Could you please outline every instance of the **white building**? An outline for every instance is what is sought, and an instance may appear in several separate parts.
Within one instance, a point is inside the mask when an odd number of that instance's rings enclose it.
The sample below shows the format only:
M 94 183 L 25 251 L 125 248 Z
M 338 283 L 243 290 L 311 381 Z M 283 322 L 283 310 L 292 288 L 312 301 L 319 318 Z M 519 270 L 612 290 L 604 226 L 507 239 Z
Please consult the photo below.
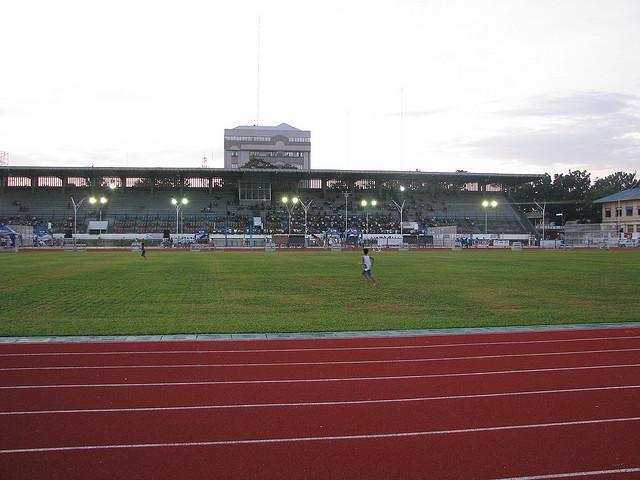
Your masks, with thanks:
M 298 129 L 287 124 L 283 123 L 277 126 L 239 126 L 234 129 L 224 129 L 224 168 L 241 168 L 248 162 L 253 159 L 265 162 L 279 168 L 289 167 L 299 169 L 310 169 L 311 132 Z

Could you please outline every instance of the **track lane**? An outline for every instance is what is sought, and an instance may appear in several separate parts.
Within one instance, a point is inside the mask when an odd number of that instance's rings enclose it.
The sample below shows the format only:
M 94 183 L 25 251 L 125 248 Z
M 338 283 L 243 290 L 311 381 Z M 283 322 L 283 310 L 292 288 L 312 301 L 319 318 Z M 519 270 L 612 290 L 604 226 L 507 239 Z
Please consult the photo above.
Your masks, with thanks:
M 22 448 L 141 443 L 171 443 L 176 442 L 246 440 L 250 439 L 357 435 L 478 428 L 487 426 L 550 423 L 626 417 L 640 417 L 640 389 L 620 389 L 503 397 L 462 398 L 394 403 L 260 407 L 228 409 L 86 413 L 19 416 L 0 416 L 0 429 L 4 434 L 0 441 L 0 450 Z
M 381 380 L 343 382 L 280 383 L 212 384 L 191 384 L 176 386 L 149 386 L 125 388 L 96 387 L 76 389 L 59 388 L 50 391 L 39 389 L 0 389 L 0 410 L 5 411 L 92 408 L 109 408 L 198 405 L 241 403 L 281 403 L 289 401 L 332 401 L 366 399 L 395 398 L 404 396 L 451 395 L 574 388 L 640 384 L 640 364 L 635 367 L 614 366 L 606 368 L 584 368 L 577 370 L 547 370 L 532 372 L 517 372 L 489 375 L 432 376 L 423 378 L 401 378 Z M 346 375 L 358 372 L 341 372 Z M 447 375 L 443 373 L 432 375 Z
M 460 373 L 486 371 L 499 371 L 507 369 L 531 369 L 553 367 L 577 367 L 597 365 L 630 364 L 640 364 L 640 351 L 623 351 L 551 355 L 540 355 L 508 357 L 464 358 L 441 360 L 391 361 L 379 363 L 346 363 L 259 365 L 177 366 L 130 368 L 30 370 L 11 370 L 0 371 L 0 386 L 71 384 L 141 383 L 181 381 L 225 381 L 325 378 L 356 376 L 385 376 Z
M 431 360 L 452 359 L 491 356 L 508 358 L 529 355 L 558 355 L 585 352 L 630 351 L 640 355 L 640 338 L 630 338 L 595 340 L 586 342 L 503 344 L 464 345 L 454 346 L 448 345 L 444 348 L 416 348 L 415 344 L 411 348 L 350 350 L 346 349 L 334 350 L 311 349 L 287 351 L 269 351 L 255 352 L 246 350 L 229 352 L 207 352 L 171 354 L 154 352 L 141 355 L 132 352 L 106 355 L 25 356 L 0 356 L 0 369 L 16 368 L 47 368 L 66 367 L 71 368 L 117 366 L 195 365 L 202 364 L 220 365 L 231 364 L 303 363 L 324 362 L 373 361 Z
M 228 472 L 227 478 L 282 478 L 283 470 L 292 478 L 424 478 L 425 468 L 439 478 L 496 478 L 534 473 L 606 469 L 639 463 L 638 451 L 630 452 L 624 442 L 640 443 L 639 422 L 542 427 L 532 434 L 528 429 L 439 434 L 416 438 L 306 441 L 310 445 L 254 445 L 140 448 L 133 451 L 63 452 L 0 454 L 0 472 L 7 466 L 14 479 L 25 472 L 33 474 L 27 478 L 54 478 L 51 468 L 59 467 L 66 478 L 102 478 L 122 476 L 125 468 L 128 478 L 162 478 L 211 478 L 211 473 Z M 398 403 L 266 407 L 168 412 L 115 412 L 33 415 L 0 417 L 0 431 L 10 433 L 11 441 L 36 442 L 52 440 L 52 432 L 63 432 L 53 440 L 84 441 L 118 439 L 127 444 L 132 439 L 184 438 L 193 440 L 193 436 L 256 435 L 292 434 L 325 435 L 327 431 L 340 432 L 397 432 L 399 426 L 415 432 L 417 426 L 435 428 L 459 425 L 461 430 L 488 420 L 503 425 L 505 421 L 540 421 L 594 418 L 620 418 L 622 413 L 640 417 L 639 389 L 583 392 L 561 392 L 516 396 L 427 400 Z M 464 392 L 535 390 L 535 386 L 609 386 L 638 383 L 640 367 L 628 367 L 483 375 L 490 366 L 513 368 L 513 364 L 546 366 L 555 365 L 593 366 L 603 360 L 640 363 L 638 352 L 628 351 L 570 355 L 434 361 L 423 364 L 392 362 L 374 364 L 188 367 L 83 370 L 98 383 L 108 378 L 128 383 L 137 378 L 148 382 L 151 375 L 161 379 L 172 378 L 245 379 L 253 376 L 276 379 L 285 373 L 303 379 L 311 373 L 318 375 L 393 372 L 402 374 L 409 371 L 461 376 L 307 383 L 248 383 L 205 385 L 69 388 L 22 390 L 0 389 L 1 409 L 14 405 L 20 408 L 95 404 L 128 406 L 160 401 L 173 406 L 184 400 L 202 404 L 217 402 L 256 403 L 281 398 L 288 403 L 293 398 L 321 399 L 386 398 Z M 0 372 L 0 382 L 49 381 L 74 381 L 79 371 L 31 371 Z M 513 447 L 515 439 L 531 438 L 513 458 L 505 458 L 500 472 L 491 475 L 481 469 L 500 465 L 485 460 Z M 244 352 L 220 355 L 228 358 L 273 355 L 298 356 L 298 352 Z M 195 458 L 205 452 L 200 458 L 208 468 L 187 470 L 175 458 Z M 607 444 L 585 443 L 582 457 L 571 456 L 585 436 L 594 435 Z M 439 355 L 462 351 L 464 346 L 428 348 Z M 271 342 L 226 342 L 232 346 L 273 346 Z M 589 340 L 592 345 L 604 341 L 610 349 L 633 339 L 619 339 L 611 341 Z M 378 358 L 376 351 L 360 350 L 355 358 Z M 328 343 L 313 341 L 293 341 L 314 348 Z M 372 344 L 347 341 L 335 341 L 335 346 Z M 488 345 L 471 345 L 472 349 L 496 351 Z M 390 345 L 387 338 L 373 339 L 376 345 Z M 412 355 L 407 348 L 399 358 L 412 359 Z M 318 351 L 312 355 L 331 356 L 333 351 Z M 297 343 L 278 341 L 277 346 L 290 347 Z M 144 469 L 145 460 L 152 458 L 157 462 Z M 150 344 L 143 347 L 151 350 L 167 344 Z M 403 448 L 414 452 L 405 462 Z M 555 445 L 555 449 L 544 459 L 545 449 Z M 536 344 L 544 350 L 555 343 Z M 553 444 L 553 438 L 563 437 L 566 441 Z M 10 357 L 0 355 L 0 367 Z M 212 353 L 186 354 L 201 358 Z M 438 341 L 451 342 L 451 337 L 438 337 Z M 514 345 L 499 345 L 498 349 L 512 349 Z M 190 342 L 170 347 L 189 348 Z M 475 367 L 477 375 L 463 371 Z M 565 464 L 562 451 L 572 460 Z M 491 443 L 495 448 L 480 451 Z M 159 354 L 141 355 L 152 359 Z M 531 456 L 541 459 L 531 464 Z M 545 441 L 551 430 L 556 434 Z M 386 354 L 399 352 L 388 348 Z M 504 333 L 495 337 L 504 341 Z M 168 354 L 175 359 L 182 354 Z M 468 335 L 458 337 L 470 341 Z M 545 467 L 534 471 L 529 467 Z M 587 332 L 601 334 L 602 330 Z
M 199 479 L 221 478 L 230 479 L 342 479 L 413 479 L 436 478 L 443 480 L 477 479 L 482 480 L 537 474 L 550 474 L 576 471 L 576 464 L 584 471 L 618 469 L 622 466 L 637 466 L 639 461 L 637 447 L 640 442 L 640 422 L 606 424 L 563 426 L 546 428 L 462 433 L 419 437 L 322 441 L 273 444 L 151 448 L 112 450 L 57 452 L 34 454 L 0 455 L 0 469 L 12 480 L 64 479 L 69 480 L 92 478 L 97 480 L 119 478 L 140 479 L 153 477 L 158 480 L 182 478 Z

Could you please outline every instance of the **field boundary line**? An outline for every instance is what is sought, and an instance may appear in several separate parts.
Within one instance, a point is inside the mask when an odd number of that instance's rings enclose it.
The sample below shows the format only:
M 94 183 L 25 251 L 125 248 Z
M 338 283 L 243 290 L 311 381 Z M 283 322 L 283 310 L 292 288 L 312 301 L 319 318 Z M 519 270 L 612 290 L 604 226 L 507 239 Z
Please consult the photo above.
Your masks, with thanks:
M 297 352 L 338 351 L 383 350 L 408 349 L 426 349 L 471 346 L 489 346 L 530 344 L 567 343 L 585 341 L 606 341 L 619 340 L 640 339 L 640 335 L 633 335 L 629 336 L 597 337 L 519 341 L 479 342 L 439 344 L 409 345 L 394 345 L 363 347 L 339 347 L 317 348 L 299 348 L 265 349 L 219 350 L 169 350 L 139 351 L 110 351 L 88 352 L 42 352 L 20 353 L 1 353 L 0 357 L 60 356 L 76 356 L 137 355 L 170 354 L 207 354 L 214 353 L 219 354 L 234 353 L 264 353 Z
M 453 395 L 426 397 L 409 397 L 393 399 L 358 400 L 303 402 L 252 404 L 238 404 L 204 405 L 155 407 L 107 408 L 85 409 L 50 410 L 26 411 L 16 411 L 0 412 L 0 416 L 15 416 L 90 413 L 108 413 L 151 412 L 194 410 L 236 409 L 259 408 L 277 408 L 319 406 L 328 406 L 399 403 L 479 398 L 488 398 L 539 395 L 565 393 L 574 393 L 640 389 L 640 385 L 615 385 L 617 386 L 594 387 L 563 389 L 489 393 L 481 394 Z
M 502 431 L 541 428 L 548 428 L 581 425 L 593 425 L 611 423 L 624 423 L 640 421 L 640 417 L 623 417 L 615 418 L 583 420 L 534 424 L 526 424 L 444 430 L 370 434 L 335 436 L 303 437 L 232 440 L 160 443 L 88 445 L 11 449 L 0 450 L 0 454 L 10 454 L 31 453 L 109 449 L 146 448 L 189 447 L 232 445 L 282 443 L 349 440 L 365 440 L 389 438 L 413 437 L 470 433 L 493 431 Z
M 523 476 L 504 478 L 493 479 L 495 480 L 541 480 L 587 476 L 598 475 L 605 475 L 623 473 L 631 473 L 640 472 L 640 468 L 623 468 L 621 469 L 616 469 L 592 471 L 573 472 L 528 476 Z
M 385 330 L 334 332 L 262 333 L 222 333 L 200 334 L 148 335 L 123 335 L 41 336 L 19 337 L 0 337 L 0 344 L 57 343 L 103 343 L 146 342 L 197 341 L 203 341 L 222 340 L 226 341 L 281 340 L 321 339 L 330 338 L 336 339 L 402 337 L 477 334 L 510 333 L 520 333 L 550 331 L 613 329 L 628 328 L 640 328 L 640 322 L 624 322 L 573 324 L 485 327 L 471 327 L 436 329 L 390 330 Z
M 439 374 L 411 375 L 399 376 L 357 377 L 301 379 L 246 380 L 180 382 L 123 383 L 87 384 L 64 384 L 0 386 L 0 390 L 38 389 L 61 388 L 90 388 L 169 386 L 215 385 L 250 384 L 303 383 L 337 382 L 348 381 L 370 381 L 393 380 L 438 378 L 472 376 L 497 375 L 550 372 L 616 368 L 629 368 L 640 367 L 640 364 L 614 364 L 612 365 L 604 365 L 573 367 L 566 367 L 496 371 L 478 372 L 470 372 Z
M 579 355 L 599 353 L 609 353 L 632 352 L 640 351 L 640 348 L 629 348 L 627 349 L 614 349 L 559 352 L 550 352 L 496 355 L 469 356 L 455 357 L 443 357 L 408 359 L 362 360 L 329 361 L 309 362 L 278 362 L 256 363 L 214 364 L 170 364 L 148 365 L 108 365 L 86 366 L 51 366 L 29 367 L 8 367 L 0 368 L 0 371 L 41 371 L 64 370 L 90 370 L 109 369 L 166 368 L 208 368 L 213 367 L 220 368 L 282 366 L 340 365 L 365 364 L 410 363 L 420 363 L 444 361 L 472 360 L 489 359 L 570 355 Z

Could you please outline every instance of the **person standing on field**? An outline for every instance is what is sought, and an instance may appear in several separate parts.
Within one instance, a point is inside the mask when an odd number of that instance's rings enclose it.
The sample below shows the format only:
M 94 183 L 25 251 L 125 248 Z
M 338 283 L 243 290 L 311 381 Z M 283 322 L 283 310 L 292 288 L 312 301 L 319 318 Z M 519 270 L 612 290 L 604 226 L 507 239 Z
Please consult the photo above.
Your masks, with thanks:
M 376 281 L 372 274 L 373 258 L 368 255 L 369 249 L 364 247 L 363 252 L 364 254 L 361 259 L 361 264 L 363 268 L 362 274 L 364 278 L 366 278 L 369 283 L 376 284 Z
M 144 241 L 142 241 L 141 244 L 141 255 L 146 261 L 146 253 Z

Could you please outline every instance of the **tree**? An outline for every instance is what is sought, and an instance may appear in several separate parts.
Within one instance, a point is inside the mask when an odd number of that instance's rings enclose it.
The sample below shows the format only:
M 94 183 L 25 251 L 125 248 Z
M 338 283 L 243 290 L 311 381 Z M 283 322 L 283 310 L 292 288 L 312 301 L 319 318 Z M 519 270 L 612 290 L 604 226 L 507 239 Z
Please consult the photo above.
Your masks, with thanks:
M 270 163 L 264 160 L 260 159 L 256 157 L 251 157 L 249 161 L 242 166 L 244 168 L 274 168 L 274 166 Z
M 592 203 L 597 199 L 602 198 L 615 193 L 640 186 L 640 181 L 636 177 L 636 173 L 628 173 L 619 171 L 600 179 L 596 179 L 588 195 L 585 207 L 585 213 L 591 221 L 600 221 L 602 217 L 601 210 L 601 205 Z
M 597 179 L 592 184 L 589 171 L 570 171 L 566 174 L 561 173 L 552 175 L 546 174 L 537 181 L 518 186 L 513 190 L 512 198 L 517 203 L 547 202 L 547 218 L 554 218 L 558 213 L 562 213 L 565 220 L 575 220 L 581 222 L 601 222 L 601 206 L 592 202 L 598 199 L 617 192 L 640 186 L 640 182 L 635 173 L 617 172 L 601 179 Z

